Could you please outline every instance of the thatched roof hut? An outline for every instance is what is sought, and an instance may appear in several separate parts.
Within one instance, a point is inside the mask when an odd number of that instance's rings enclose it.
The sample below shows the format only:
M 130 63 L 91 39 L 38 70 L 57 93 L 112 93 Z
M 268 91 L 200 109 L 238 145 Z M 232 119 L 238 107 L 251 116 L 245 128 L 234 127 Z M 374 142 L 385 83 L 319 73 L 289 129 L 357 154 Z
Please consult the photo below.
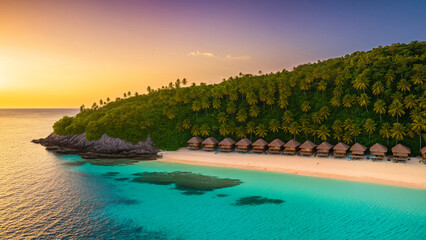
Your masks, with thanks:
M 334 148 L 332 147 L 334 146 L 329 143 L 325 141 L 323 142 L 315 148 L 318 150 L 326 150 L 327 152 L 331 149 Z
M 318 146 L 312 142 L 308 140 L 307 139 L 304 143 L 299 146 L 299 148 L 304 149 L 312 149 Z
M 411 152 L 411 150 L 407 147 L 401 144 L 398 144 L 391 149 L 393 154 L 393 161 L 395 162 L 400 161 L 404 161 L 404 162 L 408 160 L 408 156 Z
M 284 143 L 284 147 L 287 149 L 288 148 L 296 148 L 301 145 L 299 142 L 294 139 L 292 139 L 285 144 Z
M 350 149 L 351 152 L 354 153 L 360 153 L 364 154 L 364 153 L 367 149 L 368 148 L 363 145 L 359 143 L 355 143 Z
M 340 142 L 334 146 L 333 149 L 334 153 L 334 157 L 345 157 L 348 149 L 350 148 L 349 146 L 342 142 Z
M 220 142 L 213 137 L 210 137 L 206 139 L 201 143 L 204 145 L 215 145 L 219 143 Z
M 314 149 L 317 145 L 312 142 L 308 140 L 306 140 L 306 141 L 298 147 L 301 149 L 301 153 L 299 154 L 304 155 L 309 155 L 309 156 L 313 154 L 314 153 Z
M 268 143 L 264 140 L 261 138 L 257 140 L 253 143 L 252 144 L 253 147 L 264 147 L 268 145 Z
M 335 151 L 344 151 L 346 152 L 350 147 L 346 144 L 342 142 L 340 142 L 334 146 L 333 149 Z
M 379 153 L 383 154 L 387 153 L 388 149 L 383 145 L 379 143 L 376 143 L 370 147 L 370 150 L 371 154 L 375 154 L 376 155 Z M 378 153 L 376 154 L 374 153 Z
M 233 139 L 229 138 L 227 138 L 223 139 L 220 143 L 219 141 L 219 145 L 231 146 L 235 144 L 235 141 Z
M 426 146 L 422 148 L 421 148 L 420 152 L 423 159 L 424 160 L 426 160 Z M 422 162 L 426 164 L 426 161 L 424 161 Z
M 243 138 L 245 139 L 242 139 L 235 144 L 237 146 L 249 146 L 253 143 L 247 138 Z
M 278 139 L 275 139 L 267 145 L 270 147 L 282 147 L 285 143 L 281 140 L 277 138 Z
M 235 143 L 236 142 L 232 139 L 230 138 L 226 138 L 224 139 L 220 142 L 219 143 L 219 150 L 225 152 L 229 152 L 233 150 Z
M 260 138 L 260 139 L 257 140 L 253 143 L 252 144 L 253 149 L 252 152 L 259 153 L 263 153 L 266 149 L 266 147 L 268 144 L 266 141 Z
M 191 139 L 187 141 L 188 144 L 187 149 L 193 150 L 197 150 L 197 149 L 201 148 L 201 144 L 203 140 L 199 137 L 192 137 Z
M 194 137 L 191 138 L 191 139 L 186 142 L 189 144 L 201 144 L 203 141 L 204 140 L 197 136 Z
M 334 146 L 325 141 L 324 140 L 321 144 L 316 147 L 317 153 L 317 155 L 315 156 L 321 157 L 325 157 L 329 156 L 330 152 L 330 149 L 334 148 L 332 147 Z
M 364 157 L 364 154 L 367 149 L 368 148 L 363 145 L 358 143 L 356 143 L 350 148 L 351 154 L 351 158 L 354 159 L 360 159 Z

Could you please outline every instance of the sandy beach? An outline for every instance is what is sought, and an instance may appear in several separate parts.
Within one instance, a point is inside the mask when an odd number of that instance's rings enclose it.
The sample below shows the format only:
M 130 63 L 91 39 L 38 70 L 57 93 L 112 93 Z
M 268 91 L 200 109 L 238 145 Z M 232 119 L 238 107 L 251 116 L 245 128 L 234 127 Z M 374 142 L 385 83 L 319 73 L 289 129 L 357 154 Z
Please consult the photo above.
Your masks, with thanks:
M 292 174 L 347 180 L 352 181 L 366 182 L 422 189 L 426 189 L 426 165 L 419 162 L 420 158 L 412 158 L 406 163 L 394 163 L 390 161 L 379 161 L 375 162 L 366 159 L 360 160 L 354 160 L 327 158 L 291 156 L 262 154 L 224 153 L 219 153 L 199 151 L 193 151 L 183 149 L 176 151 L 167 151 L 162 153 L 163 157 L 157 161 L 171 162 L 198 165 L 224 167 L 287 173 Z

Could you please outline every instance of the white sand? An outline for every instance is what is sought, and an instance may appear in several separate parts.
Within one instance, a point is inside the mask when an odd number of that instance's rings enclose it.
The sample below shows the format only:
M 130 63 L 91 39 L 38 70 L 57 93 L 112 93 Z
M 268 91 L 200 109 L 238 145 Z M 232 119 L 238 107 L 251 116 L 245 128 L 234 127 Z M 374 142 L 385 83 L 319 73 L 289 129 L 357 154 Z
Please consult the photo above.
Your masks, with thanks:
M 321 177 L 383 184 L 422 189 L 426 189 L 426 165 L 419 162 L 420 158 L 412 158 L 406 163 L 394 163 L 390 161 L 378 161 L 374 162 L 366 159 L 360 160 L 354 160 L 327 158 L 276 155 L 264 154 L 220 153 L 198 151 L 193 151 L 182 149 L 178 151 L 171 151 L 163 152 L 163 158 L 158 161 L 211 166 L 247 169 L 287 173 L 301 175 Z

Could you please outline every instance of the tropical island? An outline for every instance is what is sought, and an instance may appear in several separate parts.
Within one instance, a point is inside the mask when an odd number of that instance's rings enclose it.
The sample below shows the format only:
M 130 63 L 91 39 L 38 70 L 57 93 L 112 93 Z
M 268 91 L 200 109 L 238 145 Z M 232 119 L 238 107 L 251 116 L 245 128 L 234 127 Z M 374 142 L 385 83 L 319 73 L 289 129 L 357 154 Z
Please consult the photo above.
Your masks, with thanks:
M 303 142 L 309 140 L 317 144 L 325 140 L 333 144 L 343 142 L 350 145 L 357 142 L 369 147 L 377 142 L 389 148 L 393 147 L 396 143 L 401 143 L 411 149 L 412 154 L 417 155 L 420 150 L 426 127 L 426 88 L 424 82 L 426 78 L 426 42 L 414 42 L 407 44 L 395 44 L 365 52 L 357 52 L 340 57 L 297 66 L 291 71 L 284 70 L 276 73 L 254 75 L 241 73 L 237 76 L 228 78 L 217 84 L 188 85 L 187 79 L 182 79 L 156 90 L 147 87 L 148 94 L 124 93 L 123 98 L 100 100 L 88 108 L 81 106 L 80 112 L 74 117 L 65 116 L 53 125 L 54 133 L 61 136 L 85 134 L 86 140 L 97 140 L 103 135 L 135 143 L 146 140 L 149 136 L 158 148 L 165 150 L 175 150 L 183 147 L 192 136 L 224 138 L 226 137 L 255 139 L 262 138 L 269 142 L 276 138 L 286 141 L 293 139 Z

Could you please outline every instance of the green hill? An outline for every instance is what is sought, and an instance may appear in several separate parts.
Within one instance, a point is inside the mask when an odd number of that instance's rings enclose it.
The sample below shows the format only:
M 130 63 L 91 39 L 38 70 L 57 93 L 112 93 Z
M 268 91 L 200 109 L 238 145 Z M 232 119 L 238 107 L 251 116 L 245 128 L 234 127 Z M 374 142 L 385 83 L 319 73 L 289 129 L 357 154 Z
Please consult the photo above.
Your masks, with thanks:
M 97 139 L 103 134 L 134 142 L 146 139 L 149 134 L 159 148 L 173 150 L 183 146 L 192 135 L 213 136 L 219 139 L 230 137 L 238 139 L 246 136 L 254 140 L 261 137 L 268 141 L 279 138 L 285 141 L 294 138 L 301 142 L 307 139 L 318 143 L 324 140 L 334 143 L 341 141 L 352 145 L 355 141 L 369 147 L 377 141 L 391 148 L 397 141 L 411 148 L 414 154 L 418 153 L 423 131 L 426 132 L 426 86 L 426 41 L 380 47 L 367 52 L 357 52 L 337 58 L 305 64 L 296 67 L 291 71 L 284 70 L 280 72 L 256 76 L 245 74 L 230 78 L 220 83 L 209 85 L 205 84 L 186 86 L 186 80 L 178 80 L 158 90 L 153 90 L 148 87 L 149 94 L 129 96 L 130 92 L 122 99 L 118 98 L 114 101 L 100 101 L 100 108 L 95 102 L 90 110 L 82 107 L 81 112 L 74 117 L 64 117 L 54 124 L 54 132 L 60 135 L 85 133 L 88 140 Z

